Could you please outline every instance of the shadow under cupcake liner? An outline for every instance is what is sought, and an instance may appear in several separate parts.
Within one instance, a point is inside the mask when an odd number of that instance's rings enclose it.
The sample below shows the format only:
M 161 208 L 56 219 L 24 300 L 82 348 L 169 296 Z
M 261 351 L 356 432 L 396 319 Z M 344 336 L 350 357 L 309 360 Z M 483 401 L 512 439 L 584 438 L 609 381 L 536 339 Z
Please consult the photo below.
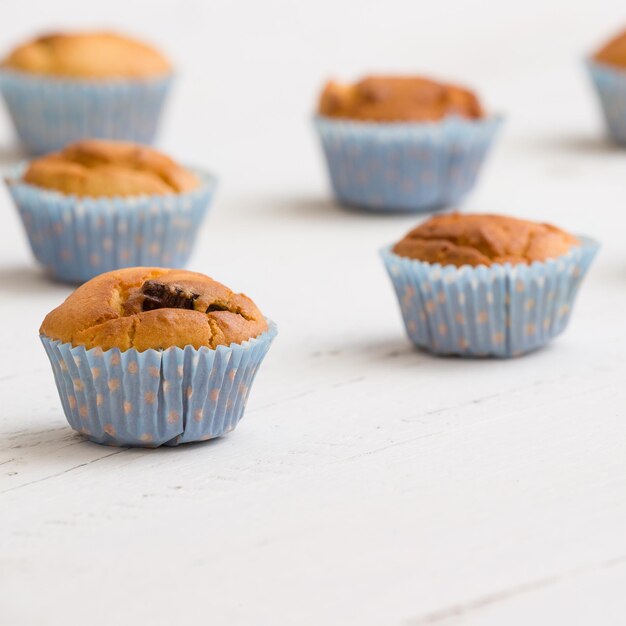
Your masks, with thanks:
M 503 119 L 497 116 L 479 120 L 468 120 L 458 117 L 449 117 L 439 122 L 413 123 L 372 123 L 333 119 L 317 116 L 314 121 L 321 140 L 334 193 L 338 200 L 347 205 L 380 211 L 429 211 L 456 204 L 473 188 L 480 169 Z
M 43 77 L 5 69 L 0 71 L 0 88 L 19 138 L 30 153 L 38 154 L 58 150 L 75 141 L 86 138 L 116 139 L 151 144 L 155 137 L 163 106 L 173 80 L 171 76 L 156 79 L 98 80 L 77 80 Z
M 626 144 L 626 69 L 615 68 L 589 59 L 586 65 L 599 98 L 605 121 L 609 134 L 617 143 Z
M 216 179 L 210 174 L 194 171 L 200 180 L 200 187 L 189 192 L 167 195 L 93 198 L 68 195 L 27 184 L 21 181 L 26 165 L 21 163 L 8 175 L 5 180 L 22 219 L 34 255 L 52 277 L 66 282 L 81 283 L 101 273 L 125 267 L 150 266 L 184 267 L 191 253 L 197 233 L 206 213 L 216 187 Z
M 112 349 L 105 351 L 97 348 L 87 349 L 41 336 L 41 340 L 50 360 L 65 415 L 71 427 L 95 442 L 108 445 L 156 447 L 162 445 L 171 446 L 218 437 L 234 429 L 242 417 L 254 377 L 277 333 L 277 326 L 269 320 L 267 332 L 245 342 L 215 348 L 173 347 L 162 351 L 152 350 L 145 351 Z
M 568 253 L 558 258 L 526 265 L 500 265 L 472 267 L 441 266 L 398 256 L 388 247 L 382 250 L 381 254 L 396 291 L 408 335 L 417 346 L 433 353 L 444 355 L 513 357 L 532 351 L 544 345 L 566 328 L 580 284 L 599 248 L 599 244 L 588 238 L 580 237 L 582 245 L 571 249 Z

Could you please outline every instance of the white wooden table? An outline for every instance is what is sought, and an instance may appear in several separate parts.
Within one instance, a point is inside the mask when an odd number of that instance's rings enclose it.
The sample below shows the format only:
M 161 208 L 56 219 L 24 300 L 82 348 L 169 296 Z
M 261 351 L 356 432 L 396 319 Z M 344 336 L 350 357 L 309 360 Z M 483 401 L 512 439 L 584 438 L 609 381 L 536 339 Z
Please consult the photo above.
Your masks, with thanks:
M 0 300 L 2 324 L 0 370 L 0 625 L 5 626 L 109 624 L 348 625 L 369 626 L 583 624 L 619 625 L 626 621 L 626 252 L 626 154 L 603 142 L 594 104 L 576 57 L 616 20 L 611 2 L 566 30 L 560 49 L 551 35 L 568 3 L 531 3 L 525 20 L 527 55 L 504 45 L 508 67 L 490 64 L 487 47 L 504 44 L 518 33 L 516 17 L 492 5 L 499 28 L 482 26 L 477 8 L 459 16 L 484 37 L 480 48 L 459 24 L 445 36 L 465 36 L 467 70 L 510 119 L 480 184 L 464 208 L 500 212 L 549 221 L 601 240 L 604 246 L 584 284 L 568 331 L 545 350 L 516 360 L 437 359 L 415 350 L 405 337 L 397 304 L 376 250 L 403 235 L 419 218 L 377 216 L 344 211 L 327 199 L 321 163 L 307 115 L 320 80 L 332 70 L 333 53 L 347 73 L 362 71 L 374 57 L 365 35 L 355 28 L 354 49 L 343 48 L 340 29 L 352 20 L 372 26 L 384 15 L 372 3 L 364 15 L 339 11 L 337 30 L 329 27 L 330 2 L 316 9 L 276 0 L 268 8 L 282 12 L 273 49 L 263 47 L 253 25 L 274 23 L 255 2 L 244 25 L 236 21 L 236 8 L 218 7 L 213 15 L 198 1 L 178 22 L 174 2 L 163 2 L 155 13 L 153 38 L 164 40 L 189 66 L 173 102 L 161 145 L 175 156 L 216 169 L 223 182 L 190 266 L 249 294 L 279 325 L 280 333 L 257 377 L 244 420 L 232 435 L 206 444 L 154 450 L 115 449 L 88 443 L 67 427 L 37 330 L 44 315 L 70 292 L 68 287 L 46 281 L 34 265 L 6 191 L 0 195 Z M 252 40 L 272 82 L 289 70 L 296 87 L 278 107 L 273 90 L 259 91 L 259 110 L 251 117 L 247 104 L 215 87 L 252 60 L 249 48 L 231 52 L 229 71 L 214 63 L 210 80 L 192 63 L 197 45 L 214 52 L 241 28 Z M 438 57 L 432 35 L 408 45 L 409 27 L 397 19 L 382 63 L 404 69 L 429 65 L 451 74 L 462 71 L 449 50 Z M 20 12 L 20 33 L 44 25 L 53 15 L 44 7 L 38 24 Z M 224 32 L 213 28 L 217 42 L 205 38 L 211 17 L 224 19 Z M 312 46 L 324 33 L 329 44 L 313 62 Z M 425 28 L 442 20 L 449 1 L 427 18 Z M 279 43 L 292 46 L 288 60 Z

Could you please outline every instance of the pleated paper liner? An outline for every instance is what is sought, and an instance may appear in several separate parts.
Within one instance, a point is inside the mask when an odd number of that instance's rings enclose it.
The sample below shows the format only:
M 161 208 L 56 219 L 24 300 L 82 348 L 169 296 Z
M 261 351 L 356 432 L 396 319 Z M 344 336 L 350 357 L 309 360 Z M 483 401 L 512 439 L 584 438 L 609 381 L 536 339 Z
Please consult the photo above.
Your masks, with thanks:
M 447 355 L 513 357 L 532 351 L 544 345 L 563 331 L 567 326 L 580 284 L 599 248 L 597 243 L 587 237 L 580 237 L 582 245 L 573 248 L 566 254 L 555 259 L 530 264 L 456 267 L 432 264 L 398 256 L 388 247 L 382 250 L 381 254 L 396 291 L 408 335 L 416 345 L 433 353 Z
M 347 205 L 378 211 L 430 211 L 458 203 L 474 186 L 486 156 L 502 123 L 502 118 L 497 116 L 479 120 L 469 120 L 458 117 L 449 117 L 439 122 L 409 123 L 373 123 L 332 119 L 319 116 L 314 121 L 321 140 L 334 193 L 339 201 Z
M 86 138 L 115 139 L 151 144 L 155 137 L 163 106 L 173 81 L 172 76 L 150 79 L 83 80 L 45 77 L 3 68 L 0 72 L 0 89 L 20 140 L 30 153 L 39 154 L 58 150 L 70 143 Z
M 40 336 L 51 363 L 64 412 L 71 427 L 96 443 L 117 446 L 171 446 L 218 437 L 233 430 L 242 417 L 255 375 L 277 333 L 277 326 L 268 319 L 268 331 L 245 342 L 215 348 L 173 347 L 162 351 L 152 350 L 143 351 L 111 349 L 106 351 L 96 348 L 90 350 Z
M 82 283 L 101 273 L 125 267 L 144 266 L 184 267 L 192 251 L 197 232 L 205 216 L 217 184 L 213 175 L 192 169 L 201 181 L 199 188 L 183 193 L 167 195 L 90 198 L 64 194 L 27 184 L 21 180 L 27 164 L 21 164 L 12 170 L 5 180 L 22 219 L 34 255 L 53 278 L 72 283 Z
M 618 68 L 603 64 L 589 59 L 586 65 L 598 95 L 609 134 L 616 142 L 626 144 L 626 68 Z

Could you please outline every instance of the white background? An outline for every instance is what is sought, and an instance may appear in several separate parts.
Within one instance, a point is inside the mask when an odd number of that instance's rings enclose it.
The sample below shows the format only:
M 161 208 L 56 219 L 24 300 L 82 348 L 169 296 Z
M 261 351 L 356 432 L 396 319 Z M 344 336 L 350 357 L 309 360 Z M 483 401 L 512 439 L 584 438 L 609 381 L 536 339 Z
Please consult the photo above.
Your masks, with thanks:
M 626 366 L 626 249 L 626 153 L 607 143 L 582 59 L 626 22 L 623 2 L 395 0 L 154 2 L 109 0 L 102 2 L 2 0 L 0 42 L 5 51 L 32 33 L 71 27 L 112 26 L 153 41 L 169 53 L 180 72 L 158 144 L 180 160 L 215 171 L 222 182 L 190 266 L 249 294 L 279 324 L 280 334 L 257 378 L 245 419 L 233 434 L 216 442 L 152 451 L 110 449 L 83 441 L 66 424 L 37 331 L 43 316 L 69 293 L 69 287 L 48 282 L 35 267 L 7 192 L 0 192 L 0 624 L 10 626 L 100 624 L 357 625 L 617 625 L 626 623 Z M 372 216 L 343 211 L 329 200 L 323 165 L 310 120 L 320 86 L 331 76 L 348 79 L 372 71 L 418 72 L 462 82 L 479 90 L 490 110 L 505 113 L 507 124 L 465 209 L 499 212 L 550 221 L 601 240 L 603 249 L 584 285 L 569 330 L 546 350 L 511 361 L 440 359 L 415 351 L 404 335 L 395 297 L 377 254 L 377 248 L 402 236 L 419 218 Z M 2 109 L 0 140 L 3 163 L 16 158 L 10 126 Z

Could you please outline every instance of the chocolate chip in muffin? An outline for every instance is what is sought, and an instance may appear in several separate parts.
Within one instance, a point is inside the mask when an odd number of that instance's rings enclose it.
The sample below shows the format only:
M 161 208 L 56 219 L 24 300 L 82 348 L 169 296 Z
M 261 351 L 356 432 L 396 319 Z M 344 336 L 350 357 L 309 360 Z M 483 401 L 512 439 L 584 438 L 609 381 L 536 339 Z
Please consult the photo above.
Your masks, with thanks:
M 149 311 L 162 308 L 194 309 L 194 302 L 200 295 L 172 284 L 167 284 L 153 280 L 148 280 L 143 285 L 141 289 L 143 296 L 142 311 Z
M 208 313 L 218 311 L 228 311 L 232 310 L 226 305 L 218 302 L 212 302 L 207 308 L 205 312 L 206 313 Z

